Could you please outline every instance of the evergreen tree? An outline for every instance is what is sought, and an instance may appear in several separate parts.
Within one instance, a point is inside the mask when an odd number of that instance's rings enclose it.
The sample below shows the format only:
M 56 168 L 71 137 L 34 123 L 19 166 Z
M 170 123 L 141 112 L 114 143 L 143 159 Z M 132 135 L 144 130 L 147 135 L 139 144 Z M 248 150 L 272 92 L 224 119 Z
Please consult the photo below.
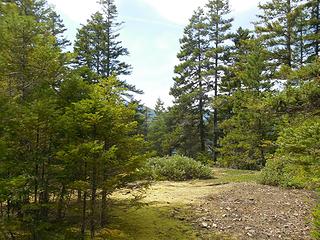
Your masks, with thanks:
M 230 14 L 229 0 L 211 0 L 206 4 L 207 12 L 207 23 L 208 35 L 210 43 L 209 51 L 207 52 L 207 56 L 209 56 L 210 70 L 208 73 L 213 82 L 209 84 L 213 86 L 214 94 L 214 98 L 217 98 L 222 89 L 219 89 L 219 85 L 221 84 L 221 79 L 225 74 L 225 70 L 229 62 L 228 55 L 229 57 L 229 48 L 226 42 L 231 39 L 232 35 L 230 34 L 230 30 L 232 26 L 233 18 L 228 18 L 228 14 Z M 218 152 L 218 145 L 220 133 L 218 123 L 219 120 L 217 107 L 214 107 L 213 116 L 213 157 L 215 162 L 217 160 Z
M 150 145 L 151 151 L 158 156 L 164 156 L 171 155 L 177 150 L 182 149 L 179 148 L 181 140 L 180 138 L 182 135 L 180 131 L 181 127 L 177 123 L 178 119 L 177 114 L 178 116 L 178 111 L 176 111 L 176 107 L 165 109 L 163 105 L 165 104 L 158 98 L 155 108 L 156 117 L 151 121 L 148 130 L 148 141 Z
M 155 111 L 156 115 L 159 115 L 163 113 L 164 111 L 165 113 L 164 102 L 159 98 L 158 97 L 155 107 Z
M 208 59 L 206 55 L 209 49 L 209 44 L 205 19 L 205 15 L 203 10 L 199 8 L 194 14 L 190 20 L 189 25 L 185 28 L 183 37 L 180 41 L 181 45 L 181 49 L 177 56 L 181 63 L 175 67 L 175 72 L 174 85 L 171 89 L 171 93 L 175 98 L 175 103 L 180 110 L 179 123 L 185 134 L 182 139 L 186 145 L 190 146 L 189 150 L 185 153 L 190 156 L 194 156 L 197 151 L 205 151 L 206 134 L 205 117 L 208 113 L 208 93 L 212 88 L 208 75 Z
M 117 22 L 117 18 L 118 12 L 113 0 L 104 0 L 99 2 L 103 10 L 94 14 L 93 14 L 86 24 L 81 27 L 78 31 L 74 47 L 74 51 L 76 55 L 76 59 L 75 60 L 76 66 L 82 69 L 82 74 L 88 82 L 95 83 L 99 82 L 99 77 L 107 78 L 113 75 L 118 76 L 129 75 L 131 72 L 131 66 L 121 60 L 122 57 L 130 55 L 129 54 L 128 50 L 122 46 L 122 42 L 119 40 L 119 31 L 122 24 L 121 22 Z M 122 82 L 122 85 L 130 88 L 130 90 L 137 91 L 133 86 L 129 86 L 126 82 Z
M 297 34 L 298 30 L 296 26 L 296 9 L 298 5 L 301 0 L 272 0 L 264 4 L 259 4 L 259 7 L 262 13 L 258 15 L 259 20 L 256 24 L 256 31 L 261 38 L 263 39 L 264 43 L 273 54 L 272 59 L 272 63 L 276 66 L 286 65 L 290 68 L 296 67 L 294 57 L 295 45 L 297 41 Z
M 274 133 L 272 129 L 274 122 L 270 113 L 266 107 L 267 99 L 270 93 L 271 84 L 266 74 L 268 53 L 257 40 L 251 39 L 241 41 L 241 44 L 237 44 L 240 48 L 237 62 L 232 70 L 234 75 L 233 80 L 238 83 L 238 89 L 229 96 L 223 96 L 216 102 L 222 104 L 226 101 L 231 108 L 232 115 L 221 124 L 224 133 L 224 137 L 221 141 L 221 156 L 218 160 L 223 166 L 250 169 L 256 169 L 265 166 L 266 154 L 272 150 L 271 146 L 274 139 Z
M 74 168 L 80 170 L 77 178 L 74 179 L 75 190 L 81 189 L 83 200 L 83 214 L 86 214 L 87 207 L 89 208 L 89 216 L 83 215 L 83 219 L 89 217 L 91 238 L 93 239 L 99 222 L 103 226 L 106 221 L 106 196 L 110 194 L 117 188 L 123 185 L 131 179 L 136 169 L 141 165 L 143 158 L 144 142 L 141 135 L 134 134 L 137 124 L 134 120 L 136 106 L 132 104 L 127 106 L 121 99 L 122 92 L 123 90 L 117 87 L 117 80 L 111 79 L 92 86 L 89 97 L 73 104 L 68 108 L 61 121 L 62 131 L 67 139 L 74 139 L 58 154 L 64 159 L 69 160 Z M 84 220 L 82 224 L 82 235 L 85 234 L 86 225 Z M 97 205 L 97 199 L 100 194 L 101 202 L 100 206 Z M 81 163 L 80 168 L 76 167 L 79 163 L 76 159 L 80 159 Z M 87 206 L 87 197 L 91 203 Z M 99 212 L 100 219 L 96 219 Z M 102 190 L 98 195 L 98 189 Z
M 320 1 L 318 0 L 309 0 L 304 4 L 304 8 L 303 10 L 305 13 L 306 18 L 303 20 L 306 22 L 305 25 L 307 29 L 307 33 L 304 37 L 306 41 L 306 45 L 308 56 L 308 62 L 310 62 L 314 60 L 318 57 L 320 56 L 320 5 Z
M 232 39 L 233 46 L 230 48 L 229 57 L 230 64 L 224 68 L 224 76 L 222 77 L 220 86 L 221 92 L 226 93 L 226 96 L 230 96 L 236 91 L 242 88 L 242 84 L 238 76 L 237 77 L 237 72 L 241 70 L 241 62 L 244 62 L 243 57 L 250 52 L 248 45 L 248 41 L 253 39 L 252 33 L 247 29 L 243 29 L 241 26 L 233 35 Z
M 4 2 L 13 4 L 17 6 L 19 10 L 19 15 L 30 16 L 34 18 L 36 22 L 43 24 L 46 27 L 41 28 L 43 32 L 41 33 L 45 34 L 49 31 L 52 35 L 56 37 L 57 44 L 61 47 L 65 47 L 69 45 L 69 41 L 65 38 L 64 33 L 66 29 L 60 16 L 53 8 L 49 6 L 46 0 L 6 0 L 2 2 Z
M 0 180 L 3 184 L 2 200 L 6 201 L 8 214 L 6 218 L 23 223 L 23 230 L 30 232 L 30 239 L 43 239 L 50 227 L 46 220 L 48 216 L 50 195 L 54 190 L 54 186 L 50 184 L 54 178 L 52 173 L 54 162 L 54 156 L 56 136 L 55 121 L 60 112 L 56 104 L 57 82 L 64 73 L 64 58 L 54 35 L 45 34 L 47 27 L 46 22 L 38 22 L 33 14 L 26 14 L 21 11 L 21 7 L 15 3 L 7 3 L 2 5 L 2 14 L 0 18 L 0 52 L 1 58 L 0 63 L 3 68 L 0 78 L 2 87 L 1 95 L 7 99 L 8 107 L 4 115 L 5 125 L 4 139 L 7 151 L 1 165 L 4 171 Z M 15 226 L 9 222 L 7 226 L 8 232 Z

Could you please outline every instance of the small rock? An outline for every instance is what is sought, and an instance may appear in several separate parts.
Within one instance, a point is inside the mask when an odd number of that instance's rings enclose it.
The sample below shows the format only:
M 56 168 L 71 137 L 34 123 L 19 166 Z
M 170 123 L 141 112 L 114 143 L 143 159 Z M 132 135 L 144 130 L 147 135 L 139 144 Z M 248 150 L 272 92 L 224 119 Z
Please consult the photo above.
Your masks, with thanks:
M 217 228 L 219 226 L 217 224 L 213 223 L 212 226 L 212 228 Z
M 202 228 L 209 228 L 209 227 L 208 223 L 204 222 L 202 222 L 201 225 Z

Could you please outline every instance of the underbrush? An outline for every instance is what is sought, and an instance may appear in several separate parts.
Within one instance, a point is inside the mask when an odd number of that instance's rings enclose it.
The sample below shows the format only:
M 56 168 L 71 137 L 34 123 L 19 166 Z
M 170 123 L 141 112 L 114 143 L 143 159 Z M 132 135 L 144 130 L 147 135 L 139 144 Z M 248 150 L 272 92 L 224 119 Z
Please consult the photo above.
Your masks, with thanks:
M 278 139 L 277 144 L 279 147 L 274 156 L 269 159 L 266 166 L 262 171 L 261 178 L 261 183 L 269 185 L 278 185 L 286 187 L 316 189 L 320 187 L 320 118 L 311 118 L 290 127 L 283 130 Z
M 314 220 L 314 229 L 312 233 L 312 234 L 314 238 L 314 239 L 319 240 L 320 240 L 320 202 L 319 204 L 315 210 L 313 214 Z
M 147 177 L 152 180 L 161 180 L 182 181 L 194 179 L 209 179 L 213 177 L 212 170 L 208 167 L 199 162 L 187 157 L 176 155 L 175 156 L 165 157 L 158 157 L 149 159 L 146 164 L 144 171 Z
M 277 143 L 279 147 L 274 156 L 269 159 L 265 168 L 262 170 L 260 182 L 263 184 L 293 188 L 304 188 L 314 190 L 320 188 L 320 121 L 319 117 L 314 117 L 305 120 L 299 121 L 296 124 L 285 129 L 280 134 Z M 313 237 L 316 239 L 320 239 L 320 206 L 314 211 L 314 226 Z

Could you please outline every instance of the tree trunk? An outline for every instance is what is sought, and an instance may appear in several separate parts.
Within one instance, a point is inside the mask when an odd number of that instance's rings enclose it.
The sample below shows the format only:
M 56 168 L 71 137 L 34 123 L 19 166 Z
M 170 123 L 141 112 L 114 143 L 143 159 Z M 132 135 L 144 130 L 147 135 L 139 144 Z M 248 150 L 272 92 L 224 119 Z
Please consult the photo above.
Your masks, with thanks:
M 80 189 L 78 189 L 77 192 L 77 202 L 80 203 L 82 202 L 82 193 Z
M 217 154 L 218 142 L 218 110 L 215 106 L 214 108 L 214 130 L 213 149 L 214 153 L 213 158 L 214 162 L 216 162 L 218 153 Z M 217 98 L 218 94 L 218 79 L 219 75 L 218 70 L 218 59 L 219 57 L 217 52 L 215 55 L 215 65 L 214 84 L 214 97 Z M 218 42 L 216 42 L 216 49 L 218 49 Z M 216 26 L 217 28 L 218 30 L 218 26 Z
M 38 201 L 38 177 L 39 167 L 38 163 L 36 163 L 35 170 L 35 178 L 34 183 L 35 181 L 34 192 L 34 203 L 36 204 Z
M 81 240 L 85 240 L 86 223 L 86 206 L 87 196 L 87 192 L 88 191 L 84 190 L 83 197 L 83 202 L 82 213 L 82 217 L 81 234 Z M 87 165 L 85 161 L 84 166 L 84 178 L 86 178 L 87 172 Z
M 62 215 L 64 204 L 63 199 L 64 201 L 65 189 L 65 184 L 62 184 L 62 185 L 59 198 L 57 210 L 57 220 L 61 220 L 62 219 Z
M 7 201 L 7 218 L 9 221 L 10 217 L 11 203 L 9 199 Z
M 85 240 L 86 223 L 86 207 L 87 193 L 88 192 L 84 191 L 83 198 L 82 216 L 82 220 L 81 233 L 81 240 Z
M 204 108 L 203 97 L 203 91 L 202 86 L 203 88 L 201 72 L 202 71 L 201 60 L 201 54 L 202 54 L 201 50 L 200 35 L 198 38 L 199 45 L 198 47 L 200 51 L 198 57 L 198 78 L 200 91 L 199 102 L 199 126 L 200 144 L 201 145 L 200 148 L 201 152 L 205 152 L 205 136 L 204 121 L 203 117 L 204 113 L 203 113 Z
M 92 180 L 91 197 L 91 209 L 90 226 L 90 235 L 92 240 L 94 239 L 95 233 L 95 218 L 96 200 L 96 188 L 97 190 L 96 176 L 97 168 L 96 170 L 96 165 L 95 162 L 92 171 Z
M 316 33 L 315 32 L 316 36 L 318 36 L 316 40 L 315 47 L 315 53 L 316 57 L 318 57 L 320 52 L 320 45 L 319 47 L 320 43 L 320 36 L 319 38 L 320 32 L 320 0 L 317 0 L 316 5 L 317 3 L 316 10 L 316 31 L 315 29 Z
M 39 196 L 39 203 L 43 204 L 43 206 L 41 208 L 41 216 L 43 219 L 47 219 L 48 215 L 48 209 L 46 205 L 49 203 L 48 185 L 48 181 L 46 175 L 46 165 L 45 160 L 43 160 L 41 170 L 41 183 L 43 187 L 43 188 Z
M 0 215 L 2 219 L 4 215 L 3 208 L 3 204 L 1 201 L 0 206 Z
M 106 222 L 106 211 L 107 201 L 106 203 L 107 199 L 107 194 L 105 189 L 103 189 L 101 193 L 101 204 L 100 221 L 100 226 L 103 227 L 105 226 Z
M 292 8 L 291 0 L 287 0 L 287 20 L 286 18 L 287 24 L 287 41 L 286 43 L 287 55 L 288 53 L 286 61 L 288 66 L 291 68 L 292 66 L 292 23 L 290 19 L 289 14 L 291 14 Z

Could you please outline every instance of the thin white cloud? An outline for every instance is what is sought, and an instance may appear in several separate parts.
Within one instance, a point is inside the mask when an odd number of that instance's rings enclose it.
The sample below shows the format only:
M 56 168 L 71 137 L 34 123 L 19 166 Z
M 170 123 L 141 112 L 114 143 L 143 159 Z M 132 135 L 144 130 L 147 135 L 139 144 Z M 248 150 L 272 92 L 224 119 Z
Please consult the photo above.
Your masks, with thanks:
M 167 105 L 171 105 L 172 99 L 168 94 L 169 90 L 172 85 L 173 66 L 177 64 L 176 54 L 179 49 L 179 44 L 178 39 L 181 37 L 183 28 L 187 23 L 193 12 L 198 6 L 203 6 L 209 0 L 114 0 L 118 6 L 120 19 L 131 25 L 130 28 L 125 27 L 121 33 L 121 39 L 123 43 L 129 50 L 131 54 L 127 61 L 133 65 L 134 69 L 133 74 L 128 79 L 129 82 L 144 90 L 145 94 L 139 97 L 142 101 L 149 106 L 154 106 L 157 97 L 161 97 Z M 91 14 L 99 10 L 99 5 L 95 2 L 98 0 L 48 0 L 49 3 L 55 5 L 57 12 L 62 15 L 69 30 L 70 40 L 74 39 L 75 29 L 81 23 L 85 23 Z M 253 16 L 253 11 L 258 4 L 259 0 L 230 0 L 234 11 L 233 15 L 249 15 L 245 17 L 251 19 Z M 140 12 L 145 6 L 149 6 L 155 16 L 150 18 L 150 14 L 141 14 Z M 168 27 L 167 35 L 158 31 L 163 31 L 163 27 Z M 132 16 L 121 15 L 127 11 L 133 12 Z M 139 24 L 130 24 L 135 23 L 144 23 L 143 27 Z M 134 5 L 127 5 L 133 1 Z M 152 31 L 158 28 L 162 30 L 154 31 Z M 251 11 L 246 14 L 245 11 Z M 128 9 L 129 7 L 134 9 Z M 236 23 L 238 18 L 236 17 Z
M 163 0 L 159 1 L 153 0 L 139 0 L 147 4 L 153 8 L 164 18 L 176 24 L 185 25 L 192 14 L 195 9 L 200 6 L 204 6 L 209 0 Z M 230 2 L 231 8 L 234 14 L 240 13 L 256 8 L 260 0 L 244 0 L 246 1 L 238 0 L 231 0 Z
M 77 23 L 85 23 L 85 22 L 90 16 L 92 14 L 97 11 L 99 7 L 96 0 L 48 0 L 49 4 L 51 4 L 55 6 L 56 10 L 66 16 L 71 20 Z
M 97 0 L 48 0 L 49 4 L 51 4 L 55 6 L 56 10 L 58 10 L 58 12 L 63 14 L 73 21 L 79 23 L 85 23 L 88 18 L 94 13 L 100 9 L 99 5 Z M 121 4 L 123 0 L 115 0 L 116 4 L 119 5 Z
M 124 16 L 123 18 L 126 24 L 127 23 L 132 22 L 136 22 L 146 24 L 159 25 L 174 28 L 180 28 L 180 25 L 175 23 L 173 23 L 157 20 L 150 19 L 137 17 L 128 17 Z
M 196 8 L 205 4 L 206 0 L 163 0 L 159 1 L 153 0 L 140 0 L 147 4 L 153 8 L 164 18 L 170 21 L 171 22 L 181 25 L 185 25 L 188 19 L 191 17 L 192 13 Z

